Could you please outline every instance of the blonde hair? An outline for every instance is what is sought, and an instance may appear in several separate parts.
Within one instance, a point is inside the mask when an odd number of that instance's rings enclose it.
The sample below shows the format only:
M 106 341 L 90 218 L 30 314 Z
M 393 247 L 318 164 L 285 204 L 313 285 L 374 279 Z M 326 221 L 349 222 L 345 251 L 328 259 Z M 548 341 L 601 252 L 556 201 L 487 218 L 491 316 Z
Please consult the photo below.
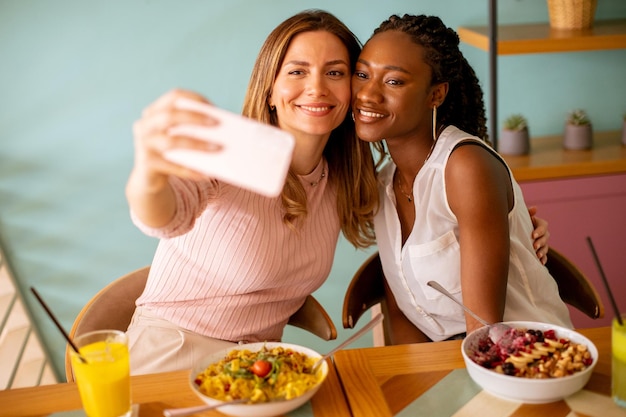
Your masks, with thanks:
M 378 195 L 376 177 L 376 167 L 369 144 L 357 138 L 352 118 L 348 113 L 341 125 L 332 131 L 323 153 L 329 165 L 329 184 L 337 190 L 337 209 L 343 235 L 356 247 L 368 247 L 374 243 L 373 217 L 378 207 Z M 351 71 L 354 71 L 355 65 L 361 50 L 361 44 L 353 33 L 338 19 L 330 13 L 319 10 L 308 10 L 297 14 L 284 21 L 271 32 L 262 46 L 253 69 L 244 102 L 242 113 L 246 116 L 262 122 L 278 126 L 276 113 L 270 111 L 268 100 L 276 77 L 292 39 L 300 33 L 314 31 L 326 31 L 338 37 L 347 48 L 350 59 Z M 307 206 L 306 192 L 296 175 L 290 171 L 281 195 L 284 211 L 283 221 L 295 230 L 298 220 L 306 218 Z

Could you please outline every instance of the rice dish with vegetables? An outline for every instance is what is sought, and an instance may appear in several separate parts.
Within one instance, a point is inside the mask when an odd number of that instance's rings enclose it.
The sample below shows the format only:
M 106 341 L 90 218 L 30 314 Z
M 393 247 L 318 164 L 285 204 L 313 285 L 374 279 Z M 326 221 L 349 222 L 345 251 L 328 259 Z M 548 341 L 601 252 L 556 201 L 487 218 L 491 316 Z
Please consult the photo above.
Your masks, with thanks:
M 244 398 L 249 398 L 251 403 L 257 403 L 275 400 L 287 400 L 298 397 L 317 385 L 322 377 L 321 373 L 311 374 L 312 367 L 318 358 L 312 358 L 302 353 L 283 347 L 275 347 L 270 349 L 264 347 L 258 351 L 251 351 L 247 349 L 230 351 L 223 359 L 210 365 L 195 377 L 194 382 L 202 394 L 215 399 L 223 401 Z

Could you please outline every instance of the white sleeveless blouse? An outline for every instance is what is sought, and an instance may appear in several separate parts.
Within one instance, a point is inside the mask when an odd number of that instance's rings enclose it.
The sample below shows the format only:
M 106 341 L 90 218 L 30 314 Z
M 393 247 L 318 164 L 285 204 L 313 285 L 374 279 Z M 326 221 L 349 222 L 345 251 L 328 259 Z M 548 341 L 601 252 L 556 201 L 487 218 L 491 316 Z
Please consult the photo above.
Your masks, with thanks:
M 442 132 L 432 153 L 418 174 L 413 185 L 416 219 L 413 229 L 404 246 L 402 246 L 400 224 L 396 211 L 393 178 L 396 167 L 391 160 L 381 171 L 381 208 L 375 219 L 375 227 L 379 251 L 386 279 L 397 301 L 399 307 L 410 321 L 434 341 L 444 340 L 452 336 L 466 331 L 464 312 L 460 307 L 426 284 L 430 280 L 437 281 L 462 301 L 461 292 L 459 230 L 456 218 L 449 206 L 446 195 L 445 170 L 450 154 L 457 144 L 466 140 L 474 140 L 491 150 L 483 141 L 464 132 L 453 126 L 449 126 Z M 565 304 L 561 301 L 555 281 L 536 256 L 531 238 L 533 227 L 521 190 L 507 166 L 514 190 L 515 205 L 508 215 L 511 245 L 507 293 L 504 317 L 504 321 L 519 320 L 547 322 L 566 327 L 573 327 Z

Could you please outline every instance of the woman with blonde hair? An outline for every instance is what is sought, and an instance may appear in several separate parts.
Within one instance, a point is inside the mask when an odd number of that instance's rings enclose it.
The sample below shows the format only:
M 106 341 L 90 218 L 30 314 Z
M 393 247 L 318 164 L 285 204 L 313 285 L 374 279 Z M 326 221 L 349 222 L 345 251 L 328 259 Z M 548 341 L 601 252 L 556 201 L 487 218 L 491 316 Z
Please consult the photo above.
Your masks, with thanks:
M 211 144 L 189 137 L 174 136 L 168 133 L 173 126 L 185 123 L 210 126 L 216 122 L 205 115 L 180 109 L 176 104 L 181 97 L 205 103 L 205 99 L 193 92 L 176 90 L 167 93 L 146 109 L 134 126 L 135 146 L 135 163 L 127 185 L 127 195 L 134 222 L 146 234 L 160 238 L 145 290 L 137 301 L 137 309 L 128 330 L 133 373 L 189 368 L 197 359 L 215 350 L 241 342 L 280 340 L 287 321 L 309 295 L 323 284 L 330 272 L 340 230 L 355 247 L 366 247 L 374 243 L 373 216 L 377 207 L 377 190 L 374 161 L 368 145 L 356 138 L 353 120 L 349 115 L 351 77 L 360 49 L 360 43 L 347 27 L 331 14 L 321 11 L 305 11 L 286 20 L 273 30 L 262 47 L 253 70 L 243 108 L 243 115 L 284 129 L 295 136 L 295 148 L 286 183 L 280 197 L 269 198 L 199 174 L 167 160 L 163 155 L 168 149 L 183 148 L 217 152 Z

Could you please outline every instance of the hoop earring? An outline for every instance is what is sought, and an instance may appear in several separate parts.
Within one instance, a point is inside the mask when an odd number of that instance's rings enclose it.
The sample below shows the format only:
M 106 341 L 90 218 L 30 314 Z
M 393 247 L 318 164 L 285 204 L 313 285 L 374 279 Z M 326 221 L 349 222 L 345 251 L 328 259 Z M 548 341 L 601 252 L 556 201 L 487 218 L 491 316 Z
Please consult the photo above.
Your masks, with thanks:
M 432 117 L 432 121 L 433 137 L 433 141 L 436 141 L 437 139 L 437 134 L 436 136 L 437 128 L 437 106 L 435 105 L 433 106 Z

